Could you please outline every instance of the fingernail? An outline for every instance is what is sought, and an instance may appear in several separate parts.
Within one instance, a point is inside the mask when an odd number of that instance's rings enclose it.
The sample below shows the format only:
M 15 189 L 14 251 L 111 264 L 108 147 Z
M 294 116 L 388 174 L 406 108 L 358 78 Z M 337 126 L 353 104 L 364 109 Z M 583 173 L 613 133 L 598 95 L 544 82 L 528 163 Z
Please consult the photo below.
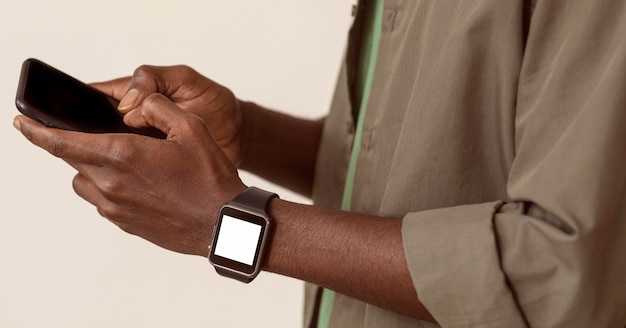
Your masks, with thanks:
M 132 108 L 137 100 L 139 96 L 139 92 L 135 89 L 130 89 L 126 94 L 121 100 L 118 106 L 118 110 L 123 111 Z
M 13 122 L 13 126 L 19 131 L 21 131 L 21 124 L 20 122 L 16 117 Z

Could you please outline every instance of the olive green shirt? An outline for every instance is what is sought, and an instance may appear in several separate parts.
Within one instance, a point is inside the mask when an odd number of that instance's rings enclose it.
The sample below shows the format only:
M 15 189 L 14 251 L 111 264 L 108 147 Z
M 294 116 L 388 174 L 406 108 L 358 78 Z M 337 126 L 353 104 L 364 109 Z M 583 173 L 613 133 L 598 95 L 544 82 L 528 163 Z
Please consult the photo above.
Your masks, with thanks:
M 626 319 L 626 0 L 386 0 L 376 66 L 362 134 L 353 191 L 351 211 L 403 219 L 402 234 L 406 259 L 419 298 L 442 327 L 625 327 Z M 330 114 L 326 119 L 319 152 L 314 190 L 315 205 L 340 209 L 356 119 L 351 106 L 351 55 L 343 67 Z M 438 327 L 336 293 L 329 327 Z M 304 326 L 313 318 L 318 288 L 309 284 L 306 294 Z

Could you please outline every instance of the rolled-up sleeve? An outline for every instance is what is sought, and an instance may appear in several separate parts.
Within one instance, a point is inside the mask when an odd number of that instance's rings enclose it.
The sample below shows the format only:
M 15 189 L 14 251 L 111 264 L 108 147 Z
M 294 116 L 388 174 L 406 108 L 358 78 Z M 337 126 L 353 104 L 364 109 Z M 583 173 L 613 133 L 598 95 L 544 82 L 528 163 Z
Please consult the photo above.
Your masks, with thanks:
M 525 327 L 524 319 L 518 308 L 513 291 L 509 287 L 500 263 L 500 258 L 492 219 L 502 203 L 496 202 L 411 213 L 404 218 L 403 237 L 407 260 L 419 298 L 430 311 L 442 327 Z
M 589 0 L 535 1 L 529 7 L 530 23 L 519 81 L 515 119 L 515 156 L 508 176 L 506 200 L 409 213 L 403 219 L 403 235 L 406 257 L 418 296 L 443 327 L 624 327 L 626 320 L 626 182 L 626 1 Z

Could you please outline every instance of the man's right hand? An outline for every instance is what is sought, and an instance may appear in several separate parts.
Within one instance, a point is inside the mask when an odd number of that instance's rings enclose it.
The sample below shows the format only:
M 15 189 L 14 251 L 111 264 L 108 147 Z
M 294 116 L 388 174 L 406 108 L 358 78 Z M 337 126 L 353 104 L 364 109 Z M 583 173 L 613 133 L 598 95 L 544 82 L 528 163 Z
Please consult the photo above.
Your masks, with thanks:
M 119 109 L 122 113 L 126 114 L 137 108 L 145 98 L 154 93 L 159 93 L 164 95 L 181 108 L 202 118 L 209 128 L 212 135 L 225 152 L 234 165 L 238 166 L 243 160 L 242 148 L 243 116 L 238 101 L 230 90 L 214 82 L 187 66 L 160 67 L 143 65 L 136 69 L 132 77 L 119 78 L 111 81 L 91 84 L 92 86 L 120 100 Z

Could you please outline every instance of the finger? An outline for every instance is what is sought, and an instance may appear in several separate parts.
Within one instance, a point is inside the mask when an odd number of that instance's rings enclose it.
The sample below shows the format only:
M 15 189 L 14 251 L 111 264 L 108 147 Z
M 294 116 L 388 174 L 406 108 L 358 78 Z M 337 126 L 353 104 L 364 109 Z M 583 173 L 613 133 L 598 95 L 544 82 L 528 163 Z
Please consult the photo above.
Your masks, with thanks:
M 104 198 L 94 183 L 81 173 L 79 173 L 73 178 L 72 185 L 74 190 L 76 194 L 91 204 L 97 207 L 100 203 L 101 205 Z
M 153 93 L 164 93 L 163 86 L 166 83 L 162 73 L 163 69 L 159 67 L 146 65 L 142 65 L 135 70 L 126 93 L 122 98 L 118 107 L 119 110 L 123 112 L 128 112 L 134 109 L 140 105 L 146 97 Z
M 110 201 L 102 194 L 95 183 L 91 180 L 85 176 L 79 173 L 74 178 L 72 184 L 74 190 L 76 194 L 95 207 L 99 215 L 107 219 L 115 224 L 119 224 L 112 220 L 110 213 L 112 212 L 106 208 L 113 208 Z
M 142 103 L 145 98 L 154 93 L 160 93 L 169 97 L 174 94 L 183 84 L 188 83 L 198 74 L 192 69 L 186 66 L 169 66 L 171 67 L 142 65 L 135 70 L 126 94 L 122 98 L 118 107 L 119 110 L 125 113 L 130 111 L 138 107 Z
M 106 159 L 105 142 L 105 135 L 90 134 L 53 128 L 49 128 L 25 116 L 19 115 L 15 117 L 13 124 L 29 141 L 47 151 L 54 156 L 68 160 L 73 160 L 85 163 L 100 165 Z
M 127 92 L 131 83 L 131 77 L 124 77 L 108 81 L 92 83 L 89 85 L 106 94 L 107 94 L 118 100 L 122 99 L 122 98 Z
M 144 102 L 134 111 L 125 116 L 124 120 L 127 125 L 136 128 L 154 127 L 164 132 L 168 135 L 167 139 L 177 139 L 183 135 L 198 134 L 206 133 L 207 138 L 212 138 L 211 134 L 202 119 L 191 113 L 184 111 L 173 103 L 166 97 L 160 94 L 155 93 L 146 98 Z
M 178 122 L 186 120 L 187 115 L 192 115 L 185 112 L 174 104 L 166 97 L 157 93 L 153 93 L 145 99 L 139 107 L 134 111 L 128 114 L 124 117 L 124 121 L 128 126 L 139 129 L 149 127 L 154 127 L 166 133 L 170 139 L 175 129 L 174 127 L 181 124 Z

